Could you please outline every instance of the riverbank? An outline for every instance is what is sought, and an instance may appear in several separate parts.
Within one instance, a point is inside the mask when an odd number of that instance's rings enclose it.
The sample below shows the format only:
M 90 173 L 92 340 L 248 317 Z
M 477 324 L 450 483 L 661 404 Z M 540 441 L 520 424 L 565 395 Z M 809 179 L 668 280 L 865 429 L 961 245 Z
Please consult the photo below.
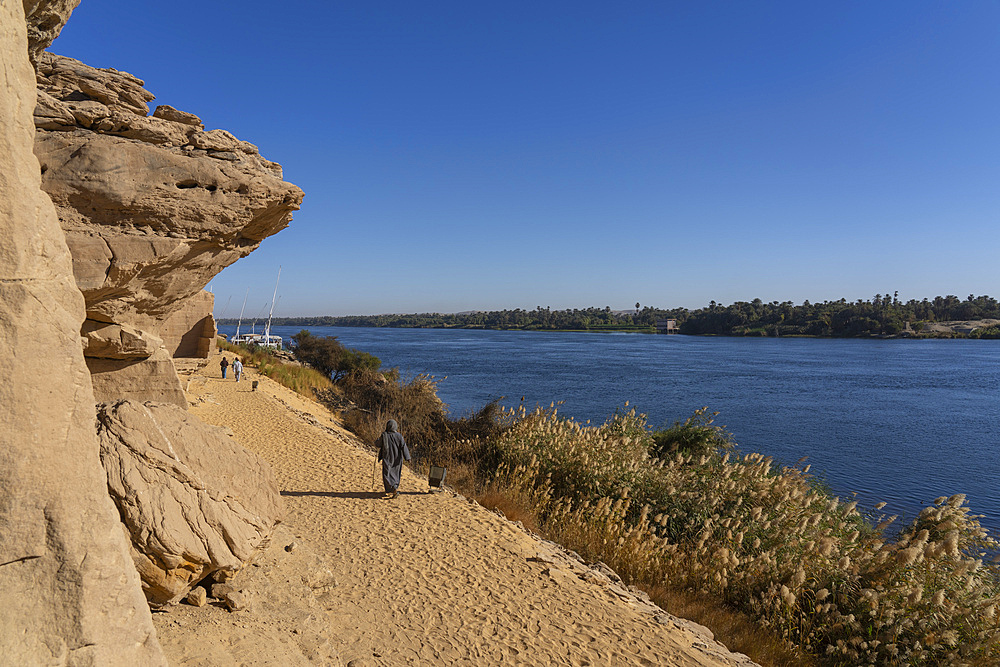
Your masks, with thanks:
M 320 664 L 331 655 L 330 664 L 379 665 L 416 664 L 578 664 L 751 665 L 750 660 L 715 643 L 701 627 L 666 614 L 619 584 L 606 569 L 589 567 L 496 514 L 450 492 L 429 494 L 426 482 L 405 470 L 400 498 L 387 502 L 373 488 L 374 457 L 323 408 L 249 369 L 242 383 L 220 379 L 217 356 L 185 377 L 191 410 L 206 422 L 230 428 L 239 443 L 268 461 L 276 473 L 288 513 L 265 556 L 233 581 L 248 588 L 250 609 L 229 613 L 220 608 L 182 605 L 153 618 L 171 665 Z
M 777 338 L 864 339 L 941 339 L 995 338 L 994 332 L 1000 325 L 1000 319 L 986 319 L 920 323 L 919 328 L 906 327 L 895 333 L 887 334 L 867 333 L 855 335 L 832 335 L 797 333 L 781 333 L 780 329 L 763 327 L 745 330 L 740 333 L 722 333 L 718 332 L 690 333 L 674 330 L 674 334 L 697 336 L 717 336 L 741 338 L 773 337 Z M 583 328 L 561 328 L 530 325 L 520 326 L 453 325 L 385 324 L 363 324 L 318 325 L 323 326 L 339 326 L 351 328 L 424 329 L 468 331 L 514 331 L 564 333 L 630 333 L 653 334 L 661 333 L 654 326 L 594 326 Z M 317 326 L 312 324 L 292 324 L 282 323 L 284 327 L 298 326 L 307 329 Z M 219 320 L 219 325 L 229 327 L 236 325 L 236 320 Z
M 748 302 L 735 302 L 727 306 L 712 301 L 707 307 L 691 310 L 685 308 L 661 309 L 637 304 L 634 310 L 613 310 L 609 307 L 555 310 L 539 307 L 532 310 L 468 311 L 456 313 L 426 313 L 336 316 L 280 317 L 270 321 L 276 326 L 476 329 L 497 330 L 597 331 L 668 330 L 690 335 L 713 335 L 760 337 L 808 336 L 838 338 L 926 337 L 933 328 L 926 325 L 935 325 L 940 329 L 932 336 L 1000 338 L 1000 329 L 995 325 L 975 325 L 991 319 L 1000 323 L 1000 303 L 991 297 L 970 295 L 964 302 L 953 295 L 903 302 L 894 296 L 877 294 L 873 299 L 848 302 L 844 299 L 819 303 L 765 302 L 759 299 Z M 236 324 L 236 320 L 220 320 L 220 324 Z M 971 327 L 961 327 L 965 322 L 973 322 Z

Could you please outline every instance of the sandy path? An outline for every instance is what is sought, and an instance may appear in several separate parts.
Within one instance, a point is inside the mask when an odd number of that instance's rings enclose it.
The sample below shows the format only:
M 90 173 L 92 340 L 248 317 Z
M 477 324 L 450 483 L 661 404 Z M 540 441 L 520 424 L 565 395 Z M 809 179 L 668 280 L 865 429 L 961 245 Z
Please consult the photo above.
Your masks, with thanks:
M 733 654 L 663 614 L 657 615 L 618 586 L 481 506 L 451 493 L 428 493 L 427 483 L 405 468 L 399 498 L 385 501 L 373 489 L 373 456 L 351 443 L 351 438 L 325 410 L 248 369 L 242 383 L 221 379 L 216 358 L 192 381 L 190 397 L 202 400 L 191 410 L 206 422 L 231 428 L 236 440 L 268 461 L 276 473 L 287 507 L 286 528 L 323 559 L 334 575 L 333 594 L 324 598 L 331 641 L 345 664 L 386 665 L 416 664 L 691 665 L 750 664 L 743 655 Z M 163 642 L 176 656 L 175 664 L 199 664 L 171 642 Z M 231 664 L 268 664 L 243 657 Z M 258 392 L 250 391 L 253 378 L 262 381 Z

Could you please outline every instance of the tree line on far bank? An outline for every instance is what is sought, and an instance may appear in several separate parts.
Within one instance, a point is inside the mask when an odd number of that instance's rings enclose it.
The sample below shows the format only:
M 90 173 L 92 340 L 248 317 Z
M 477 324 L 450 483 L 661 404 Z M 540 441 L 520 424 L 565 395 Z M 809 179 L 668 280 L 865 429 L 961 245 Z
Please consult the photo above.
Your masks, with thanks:
M 539 306 L 534 310 L 477 311 L 453 314 L 427 313 L 398 315 L 293 317 L 272 319 L 272 325 L 413 328 L 463 328 L 540 330 L 627 331 L 654 331 L 657 320 L 675 319 L 680 333 L 695 335 L 859 337 L 900 335 L 910 325 L 910 332 L 918 336 L 925 323 L 985 319 L 1000 319 L 1000 303 L 992 297 L 970 295 L 964 300 L 952 295 L 930 299 L 900 301 L 897 294 L 876 295 L 871 299 L 851 302 L 844 299 L 819 303 L 764 302 L 760 299 L 723 306 L 713 301 L 706 307 L 694 310 L 681 308 L 663 309 L 647 306 L 630 311 L 612 311 L 611 307 L 557 310 Z M 970 337 L 1000 338 L 1000 329 L 994 327 L 971 332 Z M 224 319 L 221 323 L 236 323 Z

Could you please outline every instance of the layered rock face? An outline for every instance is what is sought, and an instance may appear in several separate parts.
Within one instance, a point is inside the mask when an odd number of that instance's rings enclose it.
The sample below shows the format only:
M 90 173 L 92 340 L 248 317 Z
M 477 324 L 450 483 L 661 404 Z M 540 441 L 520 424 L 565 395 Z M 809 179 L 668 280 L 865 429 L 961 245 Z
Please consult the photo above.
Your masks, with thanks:
M 55 203 L 73 258 L 74 275 L 87 303 L 87 356 L 99 402 L 125 398 L 183 403 L 180 386 L 170 366 L 170 355 L 180 346 L 187 355 L 212 326 L 202 322 L 211 312 L 209 303 L 201 318 L 191 313 L 206 305 L 199 292 L 220 270 L 257 248 L 262 239 L 286 227 L 304 195 L 297 187 L 283 181 L 280 166 L 261 157 L 256 147 L 222 130 L 206 131 L 198 116 L 160 105 L 150 117 L 148 104 L 153 98 L 140 79 L 118 70 L 93 68 L 72 59 L 43 52 L 38 57 L 38 103 L 35 110 L 35 152 L 41 164 L 43 188 Z M 179 333 L 175 315 L 181 311 L 194 328 Z M 122 328 L 118 339 L 107 326 Z
M 35 151 L 41 165 L 42 186 L 55 204 L 73 259 L 73 274 L 85 300 L 84 351 L 99 409 L 102 460 L 108 475 L 108 486 L 131 540 L 131 552 L 147 598 L 154 606 L 176 602 L 204 577 L 236 572 L 254 555 L 280 518 L 281 498 L 267 465 L 217 430 L 186 414 L 187 403 L 171 359 L 176 356 L 209 356 L 214 345 L 213 297 L 202 289 L 220 270 L 257 248 L 263 239 L 286 227 L 302 199 L 302 191 L 283 180 L 280 166 L 261 157 L 256 147 L 222 130 L 206 131 L 198 116 L 163 105 L 150 116 L 147 104 L 154 98 L 133 75 L 111 69 L 96 69 L 69 58 L 41 52 L 37 57 L 38 102 L 35 108 Z
M 168 351 L 176 358 L 207 358 L 215 352 L 218 332 L 212 312 L 214 307 L 214 294 L 203 291 L 183 302 L 182 306 L 160 324 L 159 333 Z
M 0 1 L 0 347 L 0 477 L 0 662 L 13 665 L 165 665 L 118 515 L 108 496 L 94 429 L 94 398 L 79 342 L 84 303 L 74 283 L 70 255 L 51 202 L 40 189 L 38 162 L 32 154 L 34 131 L 30 113 L 35 105 L 35 76 L 28 59 L 28 32 L 22 3 Z M 32 35 L 53 34 L 65 19 L 56 9 L 76 4 L 24 2 L 35 15 L 45 17 L 45 26 L 33 24 Z
M 132 540 L 132 556 L 141 577 L 144 591 L 149 602 L 159 605 L 180 601 L 198 581 L 214 573 L 216 580 L 225 580 L 239 571 L 265 543 L 282 516 L 282 505 L 275 478 L 265 462 L 233 442 L 221 428 L 207 426 L 176 405 L 122 401 L 98 408 L 101 459 L 107 473 L 109 489 Z

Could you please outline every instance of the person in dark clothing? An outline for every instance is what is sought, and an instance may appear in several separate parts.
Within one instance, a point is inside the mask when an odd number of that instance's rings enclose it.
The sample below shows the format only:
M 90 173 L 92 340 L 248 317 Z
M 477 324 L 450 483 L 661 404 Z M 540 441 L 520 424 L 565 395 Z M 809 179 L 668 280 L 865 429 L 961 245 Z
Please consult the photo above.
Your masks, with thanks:
M 226 379 L 229 363 L 226 357 L 223 357 L 220 363 L 221 370 L 223 379 Z
M 382 461 L 383 483 L 388 498 L 397 498 L 401 475 L 403 461 L 410 461 L 411 457 L 407 444 L 398 430 L 398 423 L 394 420 L 388 420 L 385 431 L 375 443 L 378 453 L 378 460 Z

